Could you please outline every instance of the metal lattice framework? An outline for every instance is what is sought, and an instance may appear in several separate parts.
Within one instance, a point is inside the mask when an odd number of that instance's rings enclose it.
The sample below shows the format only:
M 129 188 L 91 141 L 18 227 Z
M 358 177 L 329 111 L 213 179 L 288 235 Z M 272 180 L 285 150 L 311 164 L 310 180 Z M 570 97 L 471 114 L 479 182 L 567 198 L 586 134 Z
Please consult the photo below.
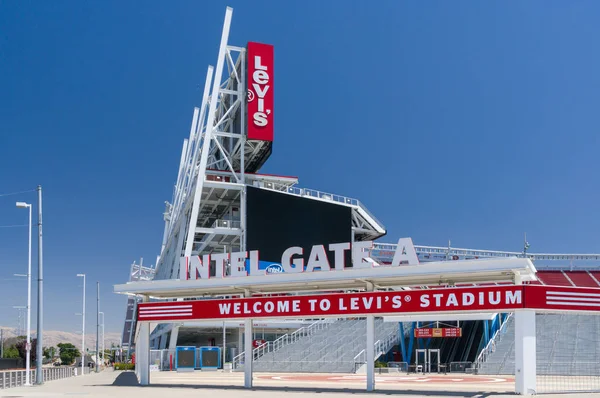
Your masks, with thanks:
M 358 200 L 308 189 L 296 188 L 297 179 L 293 177 L 271 176 L 255 174 L 271 154 L 271 142 L 248 140 L 246 134 L 247 83 L 246 78 L 246 49 L 227 44 L 233 9 L 227 8 L 216 67 L 208 66 L 201 106 L 194 109 L 189 138 L 184 140 L 178 175 L 174 189 L 172 203 L 167 202 L 164 214 L 165 226 L 161 251 L 157 266 L 156 280 L 177 278 L 179 257 L 203 253 L 246 250 L 246 186 L 251 185 L 292 195 L 334 203 L 352 208 L 353 240 L 363 240 L 374 239 L 385 234 L 385 228 Z
M 126 312 L 123 332 L 121 340 L 121 346 L 128 349 L 132 347 L 133 339 L 133 334 L 136 327 L 136 311 L 139 300 L 136 296 L 129 296 L 127 302 Z M 154 279 L 155 269 L 151 266 L 149 267 L 143 266 L 143 258 L 138 265 L 134 260 L 130 268 L 130 275 L 129 280 L 130 282 L 137 281 L 149 281 Z

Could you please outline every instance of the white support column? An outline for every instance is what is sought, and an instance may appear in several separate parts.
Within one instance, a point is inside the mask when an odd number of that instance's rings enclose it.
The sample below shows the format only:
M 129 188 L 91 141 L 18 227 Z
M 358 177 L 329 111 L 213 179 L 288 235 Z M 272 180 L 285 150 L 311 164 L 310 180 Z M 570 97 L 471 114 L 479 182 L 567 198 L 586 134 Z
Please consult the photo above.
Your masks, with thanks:
M 244 366 L 244 388 L 252 388 L 253 380 L 253 343 L 252 345 L 253 337 L 253 319 L 245 319 L 244 340 L 245 357 Z
M 175 324 L 172 327 L 168 347 L 169 350 L 173 350 L 173 352 L 176 348 L 178 338 L 179 326 Z
M 374 319 L 375 319 L 373 315 L 367 315 L 366 320 L 366 359 L 367 391 L 374 391 L 375 387 L 374 364 L 375 356 L 374 348 L 375 340 Z M 366 290 L 371 293 L 374 289 L 373 283 L 367 282 Z
M 536 368 L 537 364 L 536 357 L 536 322 L 534 310 L 517 310 L 514 315 L 515 317 L 515 393 L 523 395 L 536 394 Z M 522 277 L 518 272 L 515 276 L 515 285 L 522 285 Z
M 136 369 L 139 365 L 139 377 L 140 385 L 149 385 L 150 383 L 149 361 L 150 345 L 150 326 L 149 322 L 140 322 L 138 339 L 136 343 Z M 145 297 L 142 301 L 147 302 L 149 298 Z
M 374 369 L 374 342 L 374 316 L 369 314 L 366 318 L 366 327 L 367 339 L 366 346 L 366 363 L 367 385 L 367 391 L 374 391 L 375 386 Z
M 520 310 L 515 312 L 515 393 L 523 395 L 536 394 L 536 322 L 534 310 Z

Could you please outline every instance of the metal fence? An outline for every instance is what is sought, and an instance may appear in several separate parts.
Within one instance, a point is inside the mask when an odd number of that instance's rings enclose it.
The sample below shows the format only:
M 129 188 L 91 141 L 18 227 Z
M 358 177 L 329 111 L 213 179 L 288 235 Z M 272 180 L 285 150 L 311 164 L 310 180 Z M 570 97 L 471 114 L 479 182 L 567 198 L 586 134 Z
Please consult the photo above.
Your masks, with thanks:
M 150 350 L 150 355 L 149 362 L 151 371 L 167 371 L 175 369 L 176 350 L 163 349 L 161 350 Z
M 467 362 L 451 362 L 449 368 L 449 372 L 453 373 L 456 372 L 461 373 L 465 373 L 472 368 L 473 363 L 471 362 L 465 361 Z
M 538 314 L 536 318 L 537 356 L 537 393 L 545 393 L 596 392 L 600 392 L 600 315 L 580 314 Z
M 401 373 L 408 373 L 409 371 L 409 367 L 407 362 L 388 362 L 386 367 L 381 367 L 375 368 L 375 373 L 378 374 Z
M 0 371 L 0 388 L 4 389 L 22 386 L 25 384 L 26 378 L 26 370 L 11 370 L 7 371 Z M 61 379 L 76 376 L 75 368 L 69 367 L 57 367 L 55 368 L 43 368 L 43 377 L 44 381 L 49 381 Z M 30 382 L 34 383 L 36 376 L 36 369 L 30 371 Z

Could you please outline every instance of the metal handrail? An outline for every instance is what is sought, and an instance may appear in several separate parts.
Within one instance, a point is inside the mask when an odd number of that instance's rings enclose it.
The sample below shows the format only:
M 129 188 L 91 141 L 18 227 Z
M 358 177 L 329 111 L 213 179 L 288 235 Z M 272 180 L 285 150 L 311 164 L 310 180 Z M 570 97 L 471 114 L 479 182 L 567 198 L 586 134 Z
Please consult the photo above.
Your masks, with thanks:
M 375 217 L 373 213 L 368 210 L 359 200 L 352 198 L 340 195 L 325 192 L 307 188 L 292 187 L 288 187 L 284 190 L 275 188 L 275 186 L 270 187 L 265 185 L 264 188 L 265 188 L 277 191 L 283 191 L 298 196 L 317 198 L 353 206 L 360 208 L 363 211 L 379 225 L 382 229 L 384 226 L 380 220 Z
M 389 348 L 389 347 L 393 345 L 392 343 L 396 341 L 398 337 L 397 334 L 397 330 L 390 332 L 383 340 L 377 340 L 374 344 L 374 357 L 376 358 L 385 353 Z M 355 364 L 361 364 L 366 363 L 366 349 L 362 349 L 354 358 Z M 356 371 L 356 365 L 355 368 Z
M 233 229 L 237 229 L 241 228 L 241 221 L 237 220 L 218 219 L 213 222 L 211 229 L 212 228 L 218 228 Z
M 506 331 L 506 328 L 513 313 L 509 313 L 507 317 L 504 321 L 500 327 L 494 334 L 487 344 L 482 350 L 473 364 L 473 367 L 479 369 L 483 363 L 487 361 L 488 355 L 494 352 L 497 338 Z
M 277 351 L 288 345 L 296 342 L 303 337 L 311 336 L 316 331 L 325 329 L 331 321 L 325 319 L 321 319 L 307 326 L 302 327 L 291 333 L 287 333 L 275 340 L 270 342 L 265 342 L 258 347 L 254 348 L 252 352 L 255 359 L 268 353 Z M 235 371 L 243 362 L 245 351 L 232 358 L 232 367 Z

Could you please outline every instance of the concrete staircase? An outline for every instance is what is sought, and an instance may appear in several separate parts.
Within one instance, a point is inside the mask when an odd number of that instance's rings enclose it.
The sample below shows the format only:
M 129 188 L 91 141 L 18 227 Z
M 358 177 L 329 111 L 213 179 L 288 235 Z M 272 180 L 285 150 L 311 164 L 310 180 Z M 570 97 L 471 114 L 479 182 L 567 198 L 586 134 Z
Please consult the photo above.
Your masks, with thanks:
M 600 355 L 600 316 L 588 315 L 560 314 L 536 314 L 536 325 L 537 375 L 591 375 L 596 376 L 600 375 L 600 363 L 598 359 Z M 515 375 L 515 355 L 514 338 L 515 334 L 514 317 L 510 317 L 505 331 L 495 343 L 495 350 L 489 354 L 485 362 L 479 365 L 478 373 L 494 375 Z
M 288 344 L 275 344 L 273 349 L 258 348 L 254 350 L 254 359 L 253 370 L 260 372 L 270 372 L 353 373 L 364 364 L 363 356 L 366 345 L 366 319 L 360 319 L 348 320 L 344 319 L 330 322 L 296 339 Z M 375 318 L 375 325 L 376 357 L 384 353 L 397 343 L 398 327 L 397 323 L 384 323 L 382 318 Z M 244 370 L 241 362 L 235 370 Z

